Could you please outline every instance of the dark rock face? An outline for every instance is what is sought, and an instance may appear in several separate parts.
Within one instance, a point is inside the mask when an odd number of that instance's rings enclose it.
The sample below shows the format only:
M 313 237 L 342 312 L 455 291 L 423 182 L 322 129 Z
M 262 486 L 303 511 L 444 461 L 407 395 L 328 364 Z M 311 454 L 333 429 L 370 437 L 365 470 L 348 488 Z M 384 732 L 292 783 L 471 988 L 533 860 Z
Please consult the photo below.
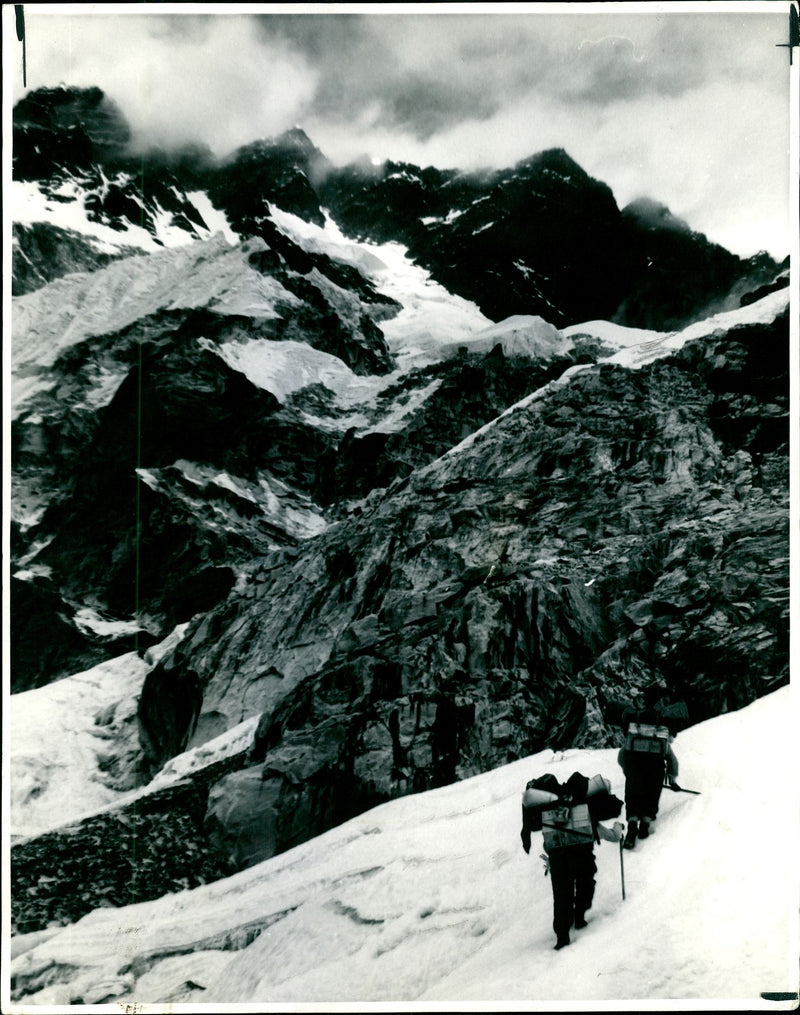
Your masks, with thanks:
M 105 266 L 113 260 L 115 256 L 97 250 L 79 234 L 58 228 L 45 223 L 34 223 L 29 226 L 14 224 L 12 256 L 13 289 L 12 295 L 16 296 L 33 291 L 53 280 L 73 272 L 89 272 Z
M 401 238 L 417 261 L 425 266 L 446 288 L 474 302 L 494 321 L 519 313 L 538 314 L 558 326 L 595 317 L 610 317 L 626 290 L 631 271 L 622 237 L 623 223 L 609 187 L 589 177 L 562 149 L 544 152 L 518 163 L 513 169 L 472 176 L 386 162 L 379 173 L 366 178 L 356 169 L 327 176 L 323 193 L 335 219 L 353 234 L 379 240 Z
M 274 139 L 257 141 L 238 149 L 220 165 L 211 178 L 209 194 L 215 205 L 225 209 L 235 230 L 244 235 L 259 235 L 262 224 L 269 216 L 269 203 L 322 226 L 324 219 L 313 181 L 321 178 L 331 168 L 324 156 L 313 145 L 303 131 L 296 128 Z
M 277 250 L 262 245 L 242 260 L 242 272 L 255 268 L 272 283 L 286 283 L 278 314 L 266 319 L 214 312 L 205 308 L 160 310 L 112 333 L 91 336 L 65 350 L 47 370 L 53 386 L 35 395 L 12 425 L 16 504 L 47 507 L 34 524 L 16 534 L 15 561 L 34 555 L 38 567 L 49 569 L 51 589 L 79 601 L 87 600 L 123 619 L 135 615 L 156 634 L 217 603 L 233 586 L 233 567 L 275 546 L 297 541 L 264 507 L 262 483 L 266 476 L 288 488 L 282 495 L 290 508 L 309 510 L 320 483 L 320 463 L 334 444 L 334 437 L 307 422 L 302 408 L 283 404 L 228 365 L 217 351 L 222 345 L 257 340 L 295 340 L 332 354 L 360 374 L 385 372 L 393 364 L 381 331 L 372 318 L 396 312 L 395 302 L 381 295 L 356 271 L 320 255 L 309 255 L 272 227 Z M 41 646 L 25 644 L 25 626 L 19 626 L 17 687 L 38 682 L 40 669 L 29 669 Z M 118 377 L 117 386 L 107 405 L 93 408 L 99 378 Z M 226 484 L 214 480 L 221 472 L 235 478 Z
M 36 582 L 20 580 L 12 576 L 9 587 L 9 596 L 14 605 L 14 621 L 10 630 L 11 693 L 24 691 L 88 669 L 105 660 L 133 650 L 145 650 L 153 641 L 144 630 L 124 636 L 98 636 L 79 626 L 75 619 L 75 611 L 54 589 Z
M 269 798 L 270 832 L 265 849 L 284 849 L 297 841 L 290 807 L 281 834 L 281 787 L 319 799 L 314 815 L 330 813 L 326 802 L 343 784 L 351 797 L 384 799 L 466 776 L 542 749 L 614 742 L 601 717 L 605 702 L 654 684 L 689 702 L 692 722 L 738 707 L 788 680 L 787 432 L 786 427 L 786 316 L 770 327 L 740 329 L 689 343 L 679 354 L 636 371 L 600 365 L 586 370 L 533 403 L 506 416 L 468 445 L 368 499 L 362 511 L 282 559 L 267 559 L 253 570 L 247 587 L 199 621 L 176 653 L 176 664 L 195 667 L 203 689 L 203 708 L 232 724 L 242 705 L 264 711 L 252 752 L 275 791 Z
M 770 293 L 781 290 L 789 285 L 790 279 L 789 260 L 788 256 L 778 267 L 777 274 L 773 269 L 773 264 L 770 259 L 765 261 L 759 254 L 750 259 L 754 269 L 752 278 L 747 280 L 747 285 L 740 283 L 735 290 L 743 290 L 739 298 L 739 305 L 744 306 L 754 303 Z
M 166 213 L 172 226 L 182 229 L 191 237 L 200 237 L 199 228 L 207 228 L 201 216 L 184 191 L 198 184 L 211 155 L 192 145 L 169 156 L 158 150 L 143 154 L 130 151 L 130 131 L 121 110 L 99 89 L 60 88 L 31 91 L 13 109 L 13 179 L 39 182 L 46 196 L 57 202 L 72 200 L 61 191 L 63 185 L 81 191 L 89 220 L 121 232 L 132 225 L 146 229 L 158 244 L 156 221 Z M 50 264 L 47 279 L 66 273 Z
M 222 468 L 243 454 L 250 468 L 258 467 L 257 428 L 278 408 L 275 398 L 259 390 L 210 352 L 189 361 L 176 349 L 165 355 L 163 341 L 133 366 L 107 407 L 98 413 L 77 446 L 70 443 L 57 449 L 61 462 L 49 458 L 61 493 L 36 528 L 39 538 L 44 531 L 53 535 L 37 561 L 52 568 L 52 580 L 63 591 L 79 598 L 94 594 L 110 609 L 125 617 L 142 610 L 164 617 L 167 623 L 188 619 L 199 605 L 208 607 L 233 584 L 219 571 L 211 582 L 214 567 L 225 560 L 225 542 L 215 531 L 203 531 L 189 511 L 173 510 L 135 471 L 168 467 L 180 458 L 203 461 Z M 57 430 L 57 419 L 51 419 L 50 428 Z
M 625 226 L 623 243 L 629 251 L 633 267 L 628 289 L 614 315 L 614 320 L 627 326 L 668 330 L 680 328 L 693 319 L 738 307 L 740 290 L 759 287 L 775 274 L 776 264 L 766 253 L 745 261 L 690 229 L 686 223 L 674 217 L 665 207 L 650 201 L 639 200 L 621 211 Z
M 183 751 L 195 729 L 202 699 L 198 677 L 193 671 L 185 669 L 177 670 L 162 663 L 149 672 L 145 679 L 139 702 L 138 717 L 145 764 L 153 775 L 165 762 Z
M 13 178 L 23 180 L 44 179 L 67 166 L 87 170 L 93 162 L 116 158 L 124 154 L 130 139 L 130 132 L 122 110 L 97 87 L 84 89 L 60 87 L 39 89 L 29 93 L 14 106 Z
M 484 356 L 466 356 L 413 372 L 381 394 L 385 401 L 438 379 L 439 387 L 410 418 L 402 429 L 390 433 L 374 432 L 363 435 L 348 430 L 337 444 L 326 449 L 319 459 L 315 496 L 320 504 L 334 506 L 338 502 L 365 496 L 375 488 L 386 488 L 396 480 L 405 478 L 416 468 L 433 460 L 525 396 L 557 377 L 576 362 L 572 356 L 557 357 L 547 362 L 509 358 L 499 348 Z

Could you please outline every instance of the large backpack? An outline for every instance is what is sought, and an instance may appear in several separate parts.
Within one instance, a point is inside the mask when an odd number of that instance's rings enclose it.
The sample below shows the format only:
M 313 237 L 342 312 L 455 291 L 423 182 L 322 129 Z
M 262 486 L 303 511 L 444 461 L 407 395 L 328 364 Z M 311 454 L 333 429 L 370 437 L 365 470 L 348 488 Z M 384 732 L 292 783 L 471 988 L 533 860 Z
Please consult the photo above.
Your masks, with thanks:
M 557 779 L 551 773 L 528 781 L 522 798 L 523 826 L 530 831 L 542 831 L 542 815 L 544 810 L 558 801 L 562 794 L 563 789 Z
M 592 843 L 595 837 L 588 803 L 573 803 L 560 805 L 543 811 L 541 815 L 544 846 L 548 852 L 566 846 Z
M 551 773 L 531 780 L 523 793 L 523 828 L 527 831 L 542 831 L 545 848 L 549 851 L 568 845 L 587 844 L 595 840 L 594 822 L 617 817 L 622 811 L 622 801 L 610 792 L 610 783 L 599 774 L 589 779 L 579 773 L 574 773 L 563 787 Z
M 609 781 L 600 775 L 596 775 L 589 780 L 587 792 L 587 801 L 593 822 L 602 821 L 617 818 L 621 813 L 624 802 L 611 792 L 611 785 Z
M 649 708 L 636 708 L 629 703 L 616 699 L 611 699 L 603 706 L 603 716 L 606 723 L 613 726 L 618 726 L 627 732 L 631 722 L 635 722 L 666 727 L 673 738 L 690 724 L 688 707 L 684 701 L 667 704 L 662 701 Z

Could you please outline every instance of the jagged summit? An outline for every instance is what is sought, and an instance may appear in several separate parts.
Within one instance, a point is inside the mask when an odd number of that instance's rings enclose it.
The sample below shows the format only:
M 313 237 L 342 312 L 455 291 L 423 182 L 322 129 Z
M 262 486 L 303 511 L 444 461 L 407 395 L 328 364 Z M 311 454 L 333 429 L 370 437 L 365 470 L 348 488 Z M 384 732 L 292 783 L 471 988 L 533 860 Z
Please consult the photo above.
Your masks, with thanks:
M 84 170 L 94 163 L 117 159 L 124 155 L 131 138 L 130 129 L 120 108 L 98 88 L 77 89 L 62 87 L 33 90 L 17 103 L 13 112 L 14 137 L 13 150 L 13 178 L 21 180 L 45 179 L 60 168 L 75 167 Z
M 52 88 L 43 88 L 30 92 L 14 106 L 14 120 L 19 127 L 36 126 L 49 129 L 55 132 L 81 129 L 100 150 L 119 151 L 131 140 L 129 126 L 119 106 L 98 87 L 82 88 L 62 86 Z
M 294 127 L 276 136 L 258 139 L 241 146 L 231 152 L 220 161 L 225 164 L 246 159 L 254 160 L 260 158 L 291 158 L 299 164 L 310 165 L 317 160 L 325 158 L 323 154 L 313 143 L 306 133 L 300 127 Z
M 677 327 L 708 312 L 733 306 L 743 292 L 772 282 L 777 266 L 743 261 L 692 231 L 655 200 L 638 201 L 620 213 L 609 186 L 589 176 L 563 148 L 556 147 L 528 156 L 507 169 L 472 173 L 387 159 L 377 165 L 365 157 L 343 167 L 334 166 L 297 124 L 274 137 L 251 141 L 218 160 L 203 146 L 184 146 L 175 152 L 143 151 L 125 159 L 129 131 L 118 108 L 96 89 L 45 89 L 30 93 L 14 110 L 15 179 L 37 181 L 52 213 L 56 202 L 82 202 L 88 219 L 129 234 L 101 252 L 87 251 L 76 238 L 16 233 L 16 292 L 52 275 L 38 267 L 45 243 L 64 250 L 52 263 L 86 266 L 124 247 L 173 244 L 197 239 L 220 213 L 239 237 L 258 236 L 276 243 L 269 210 L 274 206 L 321 227 L 325 208 L 348 236 L 380 242 L 399 240 L 435 279 L 497 321 L 514 314 L 537 314 L 559 327 L 602 316 L 635 327 Z
M 564 175 L 575 174 L 582 178 L 588 177 L 585 171 L 562 147 L 555 147 L 527 156 L 516 163 L 515 169 L 527 168 L 539 170 L 546 170 Z

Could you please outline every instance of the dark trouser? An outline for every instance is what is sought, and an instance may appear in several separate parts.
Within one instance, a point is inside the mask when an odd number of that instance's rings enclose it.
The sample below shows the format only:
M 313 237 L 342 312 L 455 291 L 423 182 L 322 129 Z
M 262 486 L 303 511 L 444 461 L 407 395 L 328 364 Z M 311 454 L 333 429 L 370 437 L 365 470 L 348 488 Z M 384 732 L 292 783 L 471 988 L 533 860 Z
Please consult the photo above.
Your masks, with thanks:
M 595 888 L 596 863 L 592 843 L 560 847 L 549 853 L 550 874 L 554 901 L 554 916 L 553 927 L 558 939 L 567 938 L 575 917 L 582 917 L 585 911 L 591 907 Z
M 626 814 L 628 820 L 634 817 L 655 819 L 658 810 L 665 770 L 664 760 L 659 756 L 649 755 L 629 755 L 626 765 L 626 779 L 625 792 Z

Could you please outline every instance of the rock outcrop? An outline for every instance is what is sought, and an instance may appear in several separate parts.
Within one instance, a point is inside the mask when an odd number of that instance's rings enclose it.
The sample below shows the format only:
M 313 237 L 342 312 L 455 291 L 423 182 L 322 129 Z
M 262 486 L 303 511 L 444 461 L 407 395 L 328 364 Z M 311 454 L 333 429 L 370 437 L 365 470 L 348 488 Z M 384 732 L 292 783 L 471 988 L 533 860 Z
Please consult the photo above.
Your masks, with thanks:
M 383 799 L 467 776 L 542 749 L 614 742 L 602 718 L 604 703 L 655 683 L 689 704 L 692 722 L 738 707 L 788 680 L 786 315 L 772 325 L 712 333 L 637 371 L 603 364 L 585 369 L 531 397 L 449 453 L 365 502 L 314 541 L 254 563 L 242 588 L 194 624 L 170 661 L 176 676 L 192 666 L 202 683 L 202 709 L 215 733 L 257 711 L 263 712 L 251 759 L 263 765 L 273 823 L 266 850 L 294 845 L 298 799 L 309 816 L 336 812 L 336 799 Z M 169 721 L 169 701 L 164 697 L 159 721 Z M 317 817 L 309 817 L 309 829 L 321 830 Z M 281 792 L 287 801 L 281 825 Z

